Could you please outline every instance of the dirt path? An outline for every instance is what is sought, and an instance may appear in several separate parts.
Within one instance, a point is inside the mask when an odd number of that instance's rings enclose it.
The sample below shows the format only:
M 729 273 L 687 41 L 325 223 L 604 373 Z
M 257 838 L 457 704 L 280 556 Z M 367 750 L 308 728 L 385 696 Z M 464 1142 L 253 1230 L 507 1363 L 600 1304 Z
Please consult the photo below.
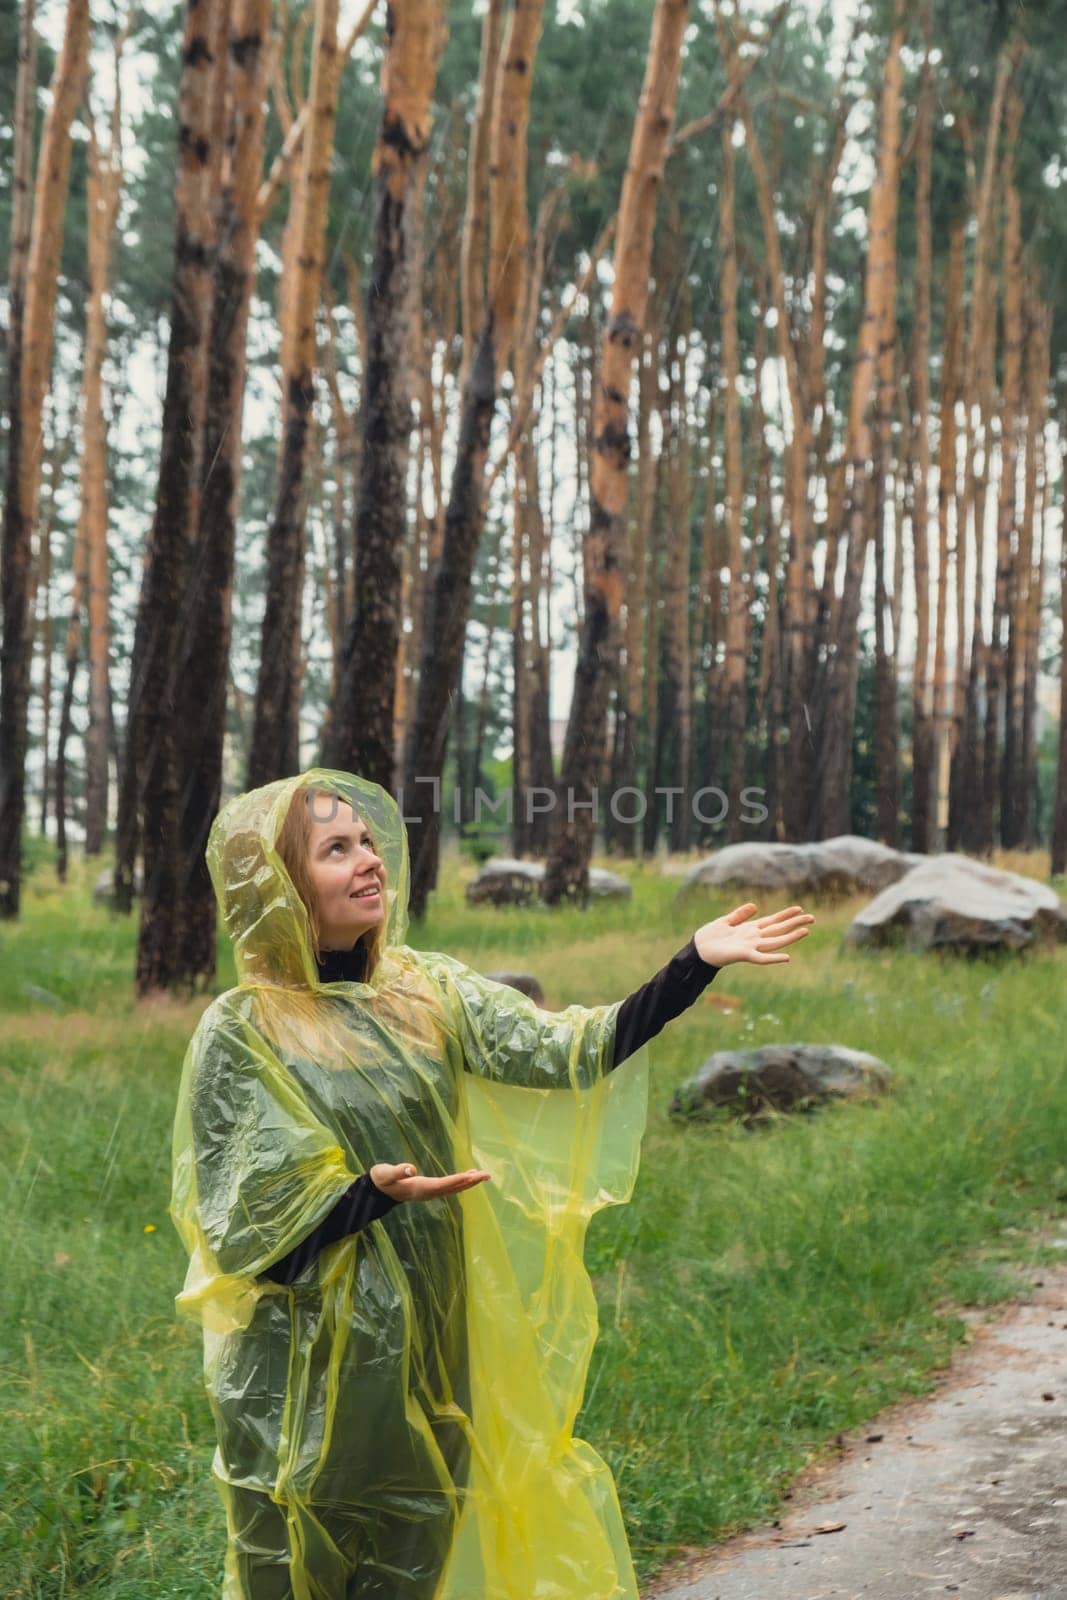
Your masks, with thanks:
M 676 1566 L 645 1592 L 650 1600 L 914 1600 L 958 1594 L 962 1600 L 1067 1600 L 1067 1271 L 1067 1267 L 1028 1273 L 1029 1297 L 995 1312 L 969 1315 L 975 1342 L 960 1352 L 936 1394 L 892 1408 L 847 1440 L 839 1459 L 806 1473 L 798 1484 L 780 1526 L 747 1535 Z

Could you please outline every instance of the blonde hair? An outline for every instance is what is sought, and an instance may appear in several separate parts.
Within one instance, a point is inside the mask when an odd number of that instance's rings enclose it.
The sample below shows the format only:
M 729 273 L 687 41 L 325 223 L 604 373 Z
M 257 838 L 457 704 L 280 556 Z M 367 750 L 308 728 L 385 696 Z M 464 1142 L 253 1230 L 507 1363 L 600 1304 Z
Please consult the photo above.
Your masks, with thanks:
M 351 805 L 348 796 L 334 790 L 300 788 L 294 794 L 276 843 L 276 850 L 306 910 L 314 954 L 318 954 L 321 946 L 321 931 L 318 919 L 316 895 L 308 864 L 312 837 L 312 816 L 309 802 L 312 796 L 332 796 Z M 359 941 L 366 951 L 365 981 L 370 979 L 380 959 L 384 930 L 384 921 L 362 935 Z M 384 863 L 381 874 L 385 877 Z

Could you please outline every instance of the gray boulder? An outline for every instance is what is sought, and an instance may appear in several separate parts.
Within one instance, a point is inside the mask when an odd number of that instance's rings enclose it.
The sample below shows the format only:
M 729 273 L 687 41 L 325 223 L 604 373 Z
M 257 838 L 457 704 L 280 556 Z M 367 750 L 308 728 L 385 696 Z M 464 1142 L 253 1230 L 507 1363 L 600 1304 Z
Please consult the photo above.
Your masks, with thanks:
M 110 868 L 102 870 L 95 882 L 92 893 L 93 903 L 99 905 L 111 905 L 113 898 L 114 870 Z M 141 897 L 143 890 L 143 873 L 139 864 L 134 870 L 133 889 L 134 897 Z
M 790 844 L 756 841 L 727 845 L 693 868 L 683 882 L 681 893 L 699 887 L 744 886 L 775 893 L 797 894 L 804 893 L 831 898 L 878 891 L 902 878 L 927 857 L 897 850 L 858 835 L 842 835 L 827 840 Z
M 947 949 L 969 954 L 992 950 L 1022 950 L 1039 942 L 1052 943 L 1067 939 L 1067 907 L 1050 887 L 1032 878 L 993 867 L 958 853 L 927 858 L 901 881 L 883 890 L 854 918 L 845 935 L 846 944 L 860 948 L 903 942 L 915 950 Z
M 483 865 L 477 877 L 468 884 L 465 892 L 468 903 L 474 905 L 487 904 L 498 906 L 527 904 L 539 898 L 545 863 L 508 858 L 492 858 Z M 625 878 L 600 868 L 589 868 L 590 899 L 630 899 L 632 887 Z
M 537 1006 L 543 1007 L 545 998 L 542 987 L 536 977 L 528 973 L 504 971 L 495 971 L 484 974 L 490 980 L 513 988 L 532 999 Z
M 775 1044 L 749 1050 L 716 1052 L 676 1091 L 670 1106 L 671 1113 L 694 1121 L 714 1116 L 717 1111 L 726 1110 L 751 1120 L 767 1113 L 800 1110 L 835 1099 L 870 1099 L 887 1091 L 893 1082 L 890 1068 L 876 1057 L 844 1046 L 827 1044 Z

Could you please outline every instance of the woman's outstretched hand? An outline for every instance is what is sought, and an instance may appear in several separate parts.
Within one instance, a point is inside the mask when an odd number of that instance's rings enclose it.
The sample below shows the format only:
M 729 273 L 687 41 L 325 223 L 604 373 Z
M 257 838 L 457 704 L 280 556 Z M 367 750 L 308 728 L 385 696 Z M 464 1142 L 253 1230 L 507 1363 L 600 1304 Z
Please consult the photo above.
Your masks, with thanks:
M 697 951 L 704 962 L 719 967 L 743 961 L 759 964 L 788 962 L 790 958 L 783 948 L 805 937 L 816 918 L 797 904 L 754 921 L 749 920 L 759 907 L 749 901 L 699 928 L 693 936 Z
M 368 1170 L 373 1184 L 393 1199 L 399 1201 L 416 1201 L 427 1200 L 464 1190 L 491 1178 L 491 1173 L 480 1169 L 469 1169 L 463 1172 L 433 1177 L 419 1175 L 411 1163 L 399 1164 L 377 1163 Z

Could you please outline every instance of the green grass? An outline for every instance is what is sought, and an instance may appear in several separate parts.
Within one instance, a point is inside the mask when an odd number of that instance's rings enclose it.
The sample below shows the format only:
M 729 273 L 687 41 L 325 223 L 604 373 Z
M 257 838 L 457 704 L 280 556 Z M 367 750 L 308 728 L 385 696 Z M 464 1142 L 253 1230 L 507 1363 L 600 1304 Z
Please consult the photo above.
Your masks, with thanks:
M 771 1513 L 792 1476 L 845 1429 L 896 1397 L 922 1392 L 967 1330 L 957 1311 L 1013 1292 L 1010 1262 L 1041 1260 L 1034 1238 L 1067 1201 L 1067 950 L 996 962 L 845 952 L 841 937 L 854 906 L 814 907 L 820 920 L 787 967 L 726 969 L 708 994 L 738 996 L 740 1010 L 723 1013 L 707 997 L 654 1042 L 650 1118 L 634 1201 L 594 1217 L 586 1256 L 598 1291 L 601 1331 L 576 1432 L 593 1442 L 614 1469 L 639 1573 L 647 1577 L 681 1546 L 703 1544 Z M 201 1383 L 198 1331 L 172 1314 L 185 1260 L 168 1216 L 170 1118 L 183 1049 L 204 1002 L 137 1007 L 131 987 L 135 926 L 90 905 L 90 872 L 79 866 L 62 892 L 42 867 L 30 882 L 22 924 L 0 927 L 0 1184 L 6 1188 L 0 1400 L 6 1421 L 0 1513 L 0 1596 L 44 1600 L 76 1595 L 201 1600 L 218 1595 L 224 1539 L 222 1509 L 207 1473 L 214 1435 Z M 650 974 L 704 920 L 742 897 L 675 903 L 676 881 L 633 867 L 634 901 L 577 912 L 468 910 L 461 890 L 473 868 L 451 864 L 429 921 L 411 937 L 484 968 L 523 965 L 541 977 L 550 1005 L 618 999 Z M 898 1074 L 895 1094 L 877 1105 L 843 1107 L 758 1128 L 678 1125 L 667 1112 L 674 1087 L 714 1049 L 789 1040 L 843 1042 L 881 1055 Z M 234 978 L 224 951 L 219 987 Z

